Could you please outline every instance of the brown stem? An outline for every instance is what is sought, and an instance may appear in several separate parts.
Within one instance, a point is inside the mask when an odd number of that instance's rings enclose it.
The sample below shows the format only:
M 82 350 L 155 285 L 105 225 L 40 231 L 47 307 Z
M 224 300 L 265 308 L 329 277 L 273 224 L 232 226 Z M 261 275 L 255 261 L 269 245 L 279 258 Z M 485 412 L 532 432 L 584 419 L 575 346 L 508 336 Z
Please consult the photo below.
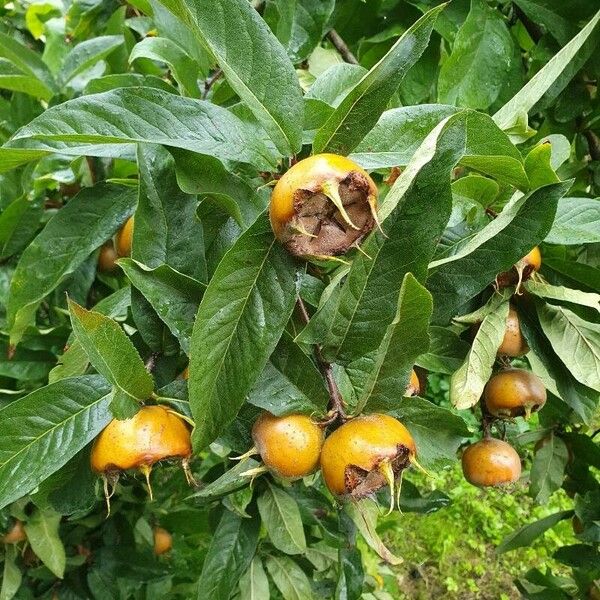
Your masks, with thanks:
M 214 84 L 223 74 L 222 68 L 218 68 L 215 72 L 210 78 L 206 80 L 204 84 L 204 88 L 203 99 L 206 98 L 210 90 Z
M 600 140 L 596 134 L 591 130 L 587 129 L 582 132 L 588 143 L 589 151 L 591 158 L 595 161 L 600 161 Z
M 320 370 L 326 381 L 329 394 L 329 401 L 328 408 L 329 414 L 327 419 L 321 422 L 324 427 L 333 423 L 337 420 L 345 421 L 347 417 L 345 410 L 345 405 L 334 377 L 331 364 L 325 360 L 322 354 L 320 344 L 315 344 L 313 348 L 315 358 Z M 305 325 L 309 322 L 310 318 L 305 305 L 302 299 L 298 296 L 297 303 L 297 307 L 301 318 Z
M 153 352 L 149 357 L 146 362 L 145 365 L 146 370 L 151 374 L 154 370 L 156 365 L 156 361 L 159 356 L 159 352 Z
M 358 61 L 345 42 L 342 37 L 338 34 L 336 30 L 332 29 L 327 35 L 328 38 L 336 49 L 341 55 L 345 62 L 352 64 L 359 64 Z
M 537 44 L 542 37 L 543 33 L 542 29 L 535 23 L 522 11 L 520 7 L 513 3 L 515 13 L 529 34 L 532 40 Z

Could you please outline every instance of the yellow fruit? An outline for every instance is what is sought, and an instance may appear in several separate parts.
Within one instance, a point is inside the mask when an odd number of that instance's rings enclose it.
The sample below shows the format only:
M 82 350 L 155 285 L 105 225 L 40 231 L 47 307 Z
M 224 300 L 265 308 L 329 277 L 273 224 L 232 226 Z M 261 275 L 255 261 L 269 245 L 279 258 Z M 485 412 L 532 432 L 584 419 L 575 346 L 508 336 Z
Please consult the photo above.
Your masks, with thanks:
M 130 256 L 132 247 L 132 241 L 134 222 L 134 217 L 130 217 L 119 230 L 116 235 L 116 249 L 119 257 L 126 257 Z
M 109 272 L 113 271 L 116 267 L 116 261 L 118 257 L 112 241 L 109 241 L 102 245 L 98 258 L 98 269 L 102 272 Z
M 510 368 L 496 373 L 488 382 L 484 390 L 484 399 L 487 409 L 493 416 L 513 418 L 519 416 L 528 417 L 531 413 L 539 410 L 544 406 L 547 396 L 545 387 L 541 379 L 531 372 L 523 369 L 514 369 Z
M 413 368 L 410 377 L 410 381 L 405 391 L 405 396 L 414 396 L 419 395 L 421 391 L 420 386 L 420 382 L 416 372 Z
M 170 551 L 172 547 L 172 536 L 166 529 L 159 527 L 155 527 L 153 532 L 154 542 L 154 554 L 158 556 L 166 553 Z
M 22 522 L 17 519 L 14 523 L 12 527 L 1 539 L 2 543 L 7 544 L 14 544 L 19 543 L 26 540 L 27 536 Z
M 521 474 L 521 462 L 518 454 L 509 444 L 499 439 L 487 438 L 468 446 L 464 451 L 462 457 L 462 467 L 465 478 L 472 484 L 479 487 L 498 486 L 516 482 Z

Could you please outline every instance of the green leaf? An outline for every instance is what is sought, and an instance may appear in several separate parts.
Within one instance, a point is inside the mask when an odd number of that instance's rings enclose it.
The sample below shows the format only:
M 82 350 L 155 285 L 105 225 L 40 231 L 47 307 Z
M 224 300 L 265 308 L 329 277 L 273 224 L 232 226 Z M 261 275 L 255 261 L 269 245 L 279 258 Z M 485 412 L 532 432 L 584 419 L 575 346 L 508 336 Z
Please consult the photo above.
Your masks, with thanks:
M 40 302 L 82 264 L 92 252 L 113 235 L 116 230 L 132 214 L 136 200 L 136 190 L 103 182 L 91 188 L 85 188 L 57 213 L 23 253 L 18 263 L 12 279 L 7 309 L 7 318 L 12 344 L 17 344 L 26 328 L 32 321 Z
M 42 59 L 37 53 L 10 36 L 0 31 L 0 56 L 7 59 L 23 72 L 36 78 L 47 90 L 45 99 L 50 99 L 57 90 L 56 84 L 50 71 Z
M 148 37 L 143 39 L 135 45 L 129 57 L 129 62 L 132 63 L 139 58 L 145 58 L 165 63 L 171 71 L 174 78 L 180 86 L 185 95 L 192 97 L 199 97 L 201 94 L 198 84 L 199 66 L 178 44 L 168 38 L 156 37 Z
M 364 76 L 368 71 L 363 66 L 345 63 L 339 63 L 333 65 L 317 77 L 305 95 L 305 99 L 310 99 L 319 100 L 334 108 L 337 107 L 349 92 Z
M 529 280 L 524 283 L 524 288 L 530 293 L 538 297 L 567 302 L 589 307 L 594 309 L 600 312 L 600 294 L 592 293 L 588 293 L 562 286 L 555 286 L 541 281 Z
M 582 16 L 579 12 L 584 3 L 576 3 L 570 2 L 560 3 L 556 3 L 546 0 L 515 0 L 515 3 L 534 23 L 543 25 L 555 38 L 561 45 L 565 45 L 577 32 L 577 27 L 573 15 L 573 11 L 577 11 L 577 16 L 579 20 Z M 588 8 L 593 9 L 593 5 Z
M 163 5 L 182 20 L 197 36 L 199 41 L 214 57 L 221 68 L 231 88 L 240 96 L 269 134 L 277 148 L 283 154 L 291 154 L 300 150 L 303 106 L 300 87 L 294 69 L 283 48 L 253 7 L 245 0 L 217 0 L 207 3 L 202 0 L 160 0 Z
M 154 389 L 153 379 L 146 369 L 143 362 L 133 344 L 121 327 L 112 319 L 97 312 L 87 310 L 69 299 L 69 309 L 74 334 L 85 350 L 91 363 L 116 389 L 117 393 L 138 401 L 148 400 Z
M 565 474 L 565 470 L 568 460 L 568 450 L 564 441 L 557 436 L 551 433 L 549 437 L 544 439 L 541 446 L 534 455 L 530 472 L 530 487 L 529 492 L 538 504 L 546 504 L 552 493 L 561 488 Z
M 570 510 L 565 510 L 547 516 L 533 523 L 528 524 L 520 528 L 507 536 L 497 548 L 495 553 L 499 554 L 510 551 L 520 547 L 530 546 L 532 542 L 546 531 L 561 521 L 572 517 L 574 511 Z
M 430 10 L 406 31 L 383 58 L 357 83 L 336 109 L 317 134 L 313 146 L 314 153 L 331 152 L 339 154 L 347 154 L 354 149 L 377 122 L 408 70 L 415 64 L 426 48 L 434 25 L 438 15 L 445 8 L 444 4 Z
M 266 488 L 257 501 L 259 513 L 272 543 L 279 550 L 287 554 L 303 554 L 306 550 L 306 542 L 303 525 L 298 506 L 293 498 L 280 488 L 268 483 Z
M 400 420 L 409 430 L 415 441 L 419 462 L 428 468 L 439 468 L 455 462 L 458 447 L 463 443 L 465 439 L 472 436 L 465 422 L 460 416 L 448 409 L 438 406 L 427 400 L 417 397 L 399 398 L 394 408 L 390 411 L 392 415 Z
M 131 87 L 145 87 L 161 89 L 173 94 L 178 95 L 178 90 L 169 83 L 159 77 L 151 75 L 144 75 L 137 73 L 121 73 L 119 74 L 111 74 L 93 79 L 87 84 L 83 92 L 84 95 L 106 92 L 116 88 Z
M 560 198 L 557 209 L 556 218 L 550 231 L 544 241 L 551 244 L 576 245 L 591 243 L 600 243 L 600 199 L 568 197 L 570 198 Z
M 493 296 L 490 303 L 493 307 L 484 318 L 479 327 L 465 361 L 462 365 L 452 376 L 450 382 L 450 400 L 457 409 L 467 409 L 473 406 L 479 401 L 485 386 L 491 375 L 496 358 L 497 351 L 501 344 L 504 337 L 509 309 L 509 303 L 501 297 Z
M 179 187 L 188 194 L 195 194 L 215 202 L 227 212 L 243 228 L 249 227 L 266 208 L 266 201 L 257 193 L 255 189 L 239 176 L 226 170 L 222 163 L 213 157 L 200 155 L 184 150 L 172 149 L 171 152 L 175 159 L 177 180 Z
M 555 306 L 541 302 L 537 302 L 536 307 L 541 326 L 556 353 L 575 378 L 583 384 L 595 390 L 600 392 L 600 324 L 586 321 L 570 310 L 561 306 Z
M 17 348 L 14 352 L 10 352 L 8 344 L 4 340 L 0 340 L 0 375 L 24 381 L 31 380 L 44 380 L 55 361 L 54 355 L 51 352 L 31 350 L 23 347 Z
M 33 75 L 24 73 L 9 61 L 5 59 L 0 59 L 0 89 L 4 89 L 28 94 L 34 97 L 47 101 L 52 97 L 52 94 L 44 84 Z
M 16 561 L 18 554 L 18 549 L 16 545 L 7 544 L 9 545 L 5 545 L 4 564 L 2 582 L 0 590 L 0 600 L 10 600 L 14 597 L 21 585 L 22 579 L 22 575 L 21 571 L 17 565 Z
M 37 232 L 43 211 L 42 201 L 36 200 L 30 200 L 25 196 L 16 199 L 5 208 L 0 215 L 0 258 L 5 259 L 22 251 L 30 242 Z
M 259 376 L 276 345 L 292 312 L 299 284 L 297 268 L 289 255 L 274 239 L 266 214 L 260 218 L 239 238 L 220 263 L 203 296 L 195 322 L 192 337 L 189 387 L 190 391 L 190 406 L 196 422 L 193 438 L 195 447 L 199 449 L 212 442 L 227 424 L 234 419 L 246 396 Z
M 182 192 L 177 183 L 174 166 L 174 160 L 167 150 L 159 146 L 146 144 L 139 144 L 137 152 L 137 159 L 139 171 L 139 198 L 135 216 L 135 224 L 132 243 L 132 258 L 150 268 L 155 268 L 165 264 L 177 271 L 203 281 L 207 278 L 204 251 L 203 226 L 196 216 L 197 202 L 195 196 Z M 211 157 L 205 157 L 218 165 L 223 170 L 222 163 Z
M 247 401 L 276 415 L 282 415 L 299 412 L 306 414 L 324 414 L 327 410 L 329 399 L 322 375 L 313 362 L 291 338 L 288 333 L 284 332 L 268 363 L 248 396 Z
M 368 407 L 369 411 L 390 410 L 404 394 L 409 381 L 411 371 L 417 357 L 426 351 L 429 345 L 428 326 L 433 307 L 433 302 L 430 294 L 416 279 L 410 272 L 404 276 L 398 297 L 396 313 L 386 332 L 381 344 L 370 360 L 360 359 L 351 364 L 346 370 L 356 370 L 356 362 L 360 363 L 359 369 L 364 371 L 365 384 L 355 410 L 359 415 Z
M 243 126 L 238 118 L 229 111 L 208 102 L 187 98 L 179 97 L 159 89 L 139 87 L 118 89 L 103 93 L 79 97 L 50 108 L 15 133 L 9 142 L 10 146 L 34 145 L 38 149 L 51 150 L 74 154 L 93 154 L 94 144 L 110 144 L 117 145 L 141 142 L 152 143 L 182 148 L 224 159 L 250 163 L 268 169 L 270 164 L 267 150 L 256 140 L 242 136 Z M 43 142 L 55 142 L 49 145 Z
M 545 185 L 558 182 L 560 181 L 551 164 L 552 148 L 550 142 L 544 142 L 533 148 L 527 155 L 524 161 L 524 165 L 530 184 L 530 189 L 536 189 Z
M 50 151 L 39 150 L 10 148 L 0 147 L 0 174 L 10 171 L 18 167 L 48 155 Z
M 62 579 L 63 578 L 66 565 L 66 558 L 65 549 L 59 535 L 59 528 L 61 517 L 59 513 L 49 509 L 44 510 L 36 509 L 33 514 L 25 524 L 25 530 L 27 534 L 27 538 L 34 553 L 55 576 Z
M 68 53 L 64 59 L 63 65 L 58 77 L 61 86 L 65 86 L 74 78 L 81 73 L 92 67 L 100 61 L 106 59 L 111 53 L 124 44 L 124 39 L 122 35 L 108 35 L 93 38 L 79 43 Z
M 514 43 L 501 12 L 491 7 L 483 0 L 472 0 L 469 14 L 457 33 L 454 42 L 451 55 L 442 63 L 438 81 L 438 102 L 463 106 L 474 109 L 486 109 L 497 100 L 510 74 L 515 53 Z
M 313 600 L 314 597 L 311 588 L 310 581 L 302 569 L 290 557 L 279 555 L 269 555 L 266 559 L 266 567 L 272 579 L 282 596 L 284 600 Z
M 208 501 L 212 501 L 244 487 L 250 485 L 250 478 L 244 475 L 247 471 L 251 471 L 260 466 L 259 462 L 251 458 L 248 458 L 237 463 L 220 477 L 214 481 L 206 485 L 192 495 L 192 497 L 202 499 Z
M 428 280 L 428 286 L 434 297 L 434 310 L 433 323 L 443 324 L 458 313 L 460 308 L 465 302 L 479 293 L 494 281 L 498 274 L 508 270 L 534 247 L 542 241 L 551 227 L 558 200 L 569 188 L 570 182 L 554 184 L 540 188 L 522 199 L 516 199 L 504 208 L 506 219 L 498 217 L 455 255 L 433 263 Z
M 446 328 L 435 326 L 429 328 L 430 345 L 427 353 L 420 355 L 416 362 L 417 365 L 429 371 L 451 375 L 462 365 L 471 346 L 463 340 L 454 332 Z
M 240 579 L 239 584 L 240 600 L 262 600 L 270 597 L 269 582 L 261 560 L 258 556 L 255 556 L 252 561 L 248 569 Z
M 544 260 L 545 266 L 560 274 L 561 279 L 572 283 L 572 287 L 583 287 L 583 289 L 600 292 L 600 269 L 589 264 L 556 258 L 550 256 Z
M 599 10 L 586 26 L 565 46 L 549 60 L 547 64 L 534 75 L 519 91 L 516 95 L 494 114 L 493 119 L 501 129 L 507 130 L 516 125 L 521 117 L 529 112 L 561 75 L 576 56 L 588 38 L 594 31 L 600 19 L 600 12 Z
M 198 600 L 209 598 L 213 600 L 228 600 L 237 586 L 241 576 L 249 567 L 256 551 L 260 529 L 260 522 L 258 518 L 245 519 L 234 513 L 225 510 L 221 518 L 214 534 L 206 556 L 198 583 Z
M 0 509 L 33 490 L 41 482 L 61 467 L 79 451 L 98 435 L 111 419 L 109 404 L 110 387 L 102 377 L 96 375 L 72 378 L 55 383 L 39 389 L 0 410 Z
M 189 354 L 190 348 L 190 342 L 194 320 L 205 286 L 196 280 L 177 271 L 166 265 L 162 265 L 153 269 L 131 259 L 120 259 L 119 264 L 131 282 L 143 295 L 180 343 L 183 351 Z

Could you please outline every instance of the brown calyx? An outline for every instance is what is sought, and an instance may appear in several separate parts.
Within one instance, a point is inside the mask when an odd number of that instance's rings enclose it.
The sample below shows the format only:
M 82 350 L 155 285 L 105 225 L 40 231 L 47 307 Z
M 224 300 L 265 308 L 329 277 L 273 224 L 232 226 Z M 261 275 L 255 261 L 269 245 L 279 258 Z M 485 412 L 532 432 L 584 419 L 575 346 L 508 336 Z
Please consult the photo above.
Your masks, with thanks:
M 287 250 L 295 256 L 334 256 L 346 253 L 349 249 L 358 245 L 376 224 L 372 208 L 369 202 L 370 186 L 365 176 L 353 170 L 339 184 L 338 192 L 343 206 L 354 228 L 342 215 L 334 203 L 323 190 L 313 191 L 298 188 L 294 194 L 294 216 L 286 225 L 282 235 L 282 241 Z
M 345 470 L 345 487 L 348 494 L 357 499 L 361 499 L 369 496 L 383 487 L 388 483 L 381 469 L 378 468 L 385 459 L 378 460 L 370 472 L 355 465 L 348 465 Z M 400 444 L 397 447 L 397 455 L 389 462 L 395 477 L 410 464 L 410 452 L 409 448 Z

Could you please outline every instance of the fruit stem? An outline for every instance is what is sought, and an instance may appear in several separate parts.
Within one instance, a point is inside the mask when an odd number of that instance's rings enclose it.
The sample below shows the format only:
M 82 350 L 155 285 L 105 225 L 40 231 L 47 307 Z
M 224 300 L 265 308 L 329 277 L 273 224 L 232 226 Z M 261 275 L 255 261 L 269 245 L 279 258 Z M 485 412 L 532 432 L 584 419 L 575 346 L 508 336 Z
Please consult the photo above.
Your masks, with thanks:
M 315 358 L 320 370 L 326 381 L 329 394 L 329 398 L 328 409 L 332 414 L 331 418 L 327 420 L 327 425 L 339 420 L 343 421 L 347 420 L 347 415 L 345 411 L 345 404 L 342 397 L 334 377 L 331 364 L 324 359 L 319 344 L 315 344 L 313 348 Z M 302 298 L 298 296 L 297 303 L 297 308 L 303 322 L 308 325 L 310 317 Z

